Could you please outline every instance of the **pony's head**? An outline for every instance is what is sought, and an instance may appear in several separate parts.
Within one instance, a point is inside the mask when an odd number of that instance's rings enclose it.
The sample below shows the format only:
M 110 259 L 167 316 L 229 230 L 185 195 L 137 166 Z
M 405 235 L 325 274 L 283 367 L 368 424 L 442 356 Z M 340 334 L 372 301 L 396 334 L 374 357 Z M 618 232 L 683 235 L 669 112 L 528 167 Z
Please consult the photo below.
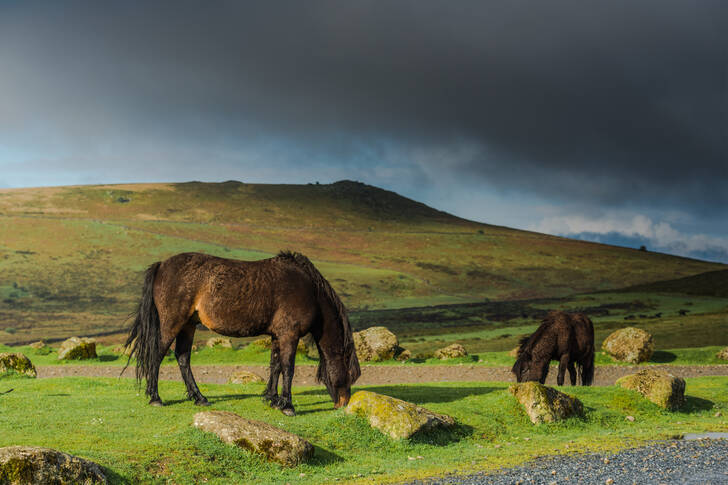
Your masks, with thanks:
M 345 346 L 343 353 L 333 352 L 327 349 L 322 349 L 321 343 L 317 342 L 319 349 L 319 365 L 317 371 L 317 379 L 325 385 L 334 403 L 335 408 L 346 406 L 349 402 L 351 395 L 351 386 L 359 377 L 361 373 L 360 367 L 357 355 L 352 341 L 349 345 Z
M 517 355 L 517 359 L 513 366 L 511 371 L 515 376 L 518 383 L 528 380 L 532 365 L 532 355 L 528 346 L 529 336 L 522 338 L 519 342 L 519 347 Z

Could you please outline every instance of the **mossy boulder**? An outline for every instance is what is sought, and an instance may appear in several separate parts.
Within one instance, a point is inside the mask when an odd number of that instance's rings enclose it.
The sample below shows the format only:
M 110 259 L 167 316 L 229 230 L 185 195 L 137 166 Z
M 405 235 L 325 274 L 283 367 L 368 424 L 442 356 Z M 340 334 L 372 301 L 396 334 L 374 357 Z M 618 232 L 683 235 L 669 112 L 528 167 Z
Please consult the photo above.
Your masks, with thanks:
M 412 358 L 412 355 L 410 350 L 405 349 L 401 349 L 396 353 L 395 358 L 397 361 L 404 362 Z
M 349 404 L 345 409 L 346 413 L 361 416 L 367 419 L 370 425 L 394 439 L 407 439 L 416 434 L 453 426 L 456 422 L 452 417 L 436 413 L 415 404 L 391 397 L 368 391 L 358 391 L 352 395 Z
M 102 468 L 96 463 L 58 451 L 46 448 L 17 446 L 0 448 L 0 484 L 17 485 L 36 484 L 40 485 L 53 484 L 79 484 L 87 485 L 108 483 Z
M 667 410 L 677 410 L 685 403 L 685 380 L 663 371 L 651 369 L 643 369 L 637 373 L 623 377 L 617 380 L 616 384 L 624 388 L 636 391 L 655 404 Z
M 97 357 L 96 348 L 96 342 L 94 339 L 86 338 L 71 337 L 62 343 L 58 352 L 58 360 L 83 360 Z
M 455 358 L 459 358 L 467 356 L 467 352 L 464 347 L 460 344 L 455 343 L 446 347 L 436 350 L 434 354 L 435 358 L 442 360 L 452 359 Z
M 572 417 L 579 417 L 584 415 L 583 405 L 577 398 L 570 396 L 550 387 L 545 386 L 537 382 L 527 382 L 510 385 L 509 391 L 524 407 L 531 421 L 535 424 L 550 423 L 563 420 Z
M 212 337 L 207 340 L 206 345 L 209 348 L 216 348 L 216 347 L 232 349 L 233 347 L 231 339 L 223 337 Z
M 396 335 L 383 326 L 372 327 L 352 334 L 356 350 L 357 356 L 360 361 L 383 361 L 392 359 L 399 347 Z
M 246 419 L 234 413 L 225 411 L 206 411 L 195 414 L 193 424 L 197 429 L 217 435 L 223 442 L 240 447 L 261 455 L 270 461 L 274 461 L 286 466 L 295 466 L 306 461 L 314 455 L 314 448 L 309 442 L 293 434 L 263 422 Z
M 718 352 L 716 355 L 717 358 L 721 360 L 728 360 L 728 347 L 726 347 Z
M 635 364 L 648 361 L 652 356 L 654 349 L 653 336 L 644 330 L 632 327 L 628 327 L 616 331 L 609 335 L 603 342 L 602 349 L 615 360 Z
M 22 376 L 34 378 L 38 377 L 36 369 L 28 357 L 21 353 L 0 353 L 0 378 L 12 376 Z
M 252 372 L 244 371 L 239 371 L 230 376 L 228 383 L 233 384 L 240 384 L 261 383 L 265 383 L 265 380 L 260 376 Z
M 315 360 L 319 360 L 319 355 L 318 348 L 312 334 L 309 333 L 303 336 L 299 341 L 299 347 L 303 344 L 303 353 L 309 358 Z

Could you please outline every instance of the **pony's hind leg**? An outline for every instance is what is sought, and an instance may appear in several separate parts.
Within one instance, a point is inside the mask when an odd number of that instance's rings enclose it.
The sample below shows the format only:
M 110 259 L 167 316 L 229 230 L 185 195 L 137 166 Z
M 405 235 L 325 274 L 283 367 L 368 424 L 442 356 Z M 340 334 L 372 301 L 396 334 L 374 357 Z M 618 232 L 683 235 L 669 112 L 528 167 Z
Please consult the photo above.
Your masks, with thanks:
M 570 361 L 568 367 L 568 368 L 571 386 L 575 386 L 577 381 L 577 372 L 576 370 L 574 361 Z
M 159 354 L 155 360 L 150 363 L 150 367 L 149 376 L 147 380 L 147 388 L 146 392 L 150 399 L 149 404 L 153 406 L 164 406 L 158 392 L 158 381 L 160 365 L 167 353 L 172 343 L 172 339 L 163 339 L 159 343 Z
M 282 369 L 280 359 L 279 343 L 277 338 L 274 335 L 272 338 L 269 374 L 269 378 L 266 389 L 263 395 L 263 400 L 269 402 L 272 407 L 279 407 L 278 385 L 279 379 Z
M 281 395 L 279 401 L 279 406 L 282 412 L 288 416 L 295 416 L 295 411 L 292 402 L 292 382 L 294 374 L 296 351 L 298 343 L 298 337 L 284 339 L 280 344 L 280 362 L 282 369 L 283 380 L 282 384 Z
M 190 367 L 191 352 L 195 330 L 195 324 L 190 322 L 184 327 L 176 337 L 175 354 L 180 370 L 182 378 L 186 386 L 188 398 L 194 401 L 196 405 L 204 406 L 208 406 L 209 402 L 201 393 L 196 383 Z
M 559 363 L 557 379 L 557 385 L 561 387 L 564 383 L 565 373 L 568 367 L 574 365 L 570 361 L 570 357 L 567 353 L 561 356 Z

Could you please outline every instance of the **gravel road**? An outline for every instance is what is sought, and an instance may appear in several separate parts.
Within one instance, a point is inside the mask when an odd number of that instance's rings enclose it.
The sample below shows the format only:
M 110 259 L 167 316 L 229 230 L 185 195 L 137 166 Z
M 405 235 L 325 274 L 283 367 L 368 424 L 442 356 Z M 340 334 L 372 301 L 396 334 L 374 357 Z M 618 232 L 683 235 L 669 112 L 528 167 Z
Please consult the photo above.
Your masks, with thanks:
M 466 476 L 434 478 L 409 482 L 408 485 L 468 485 L 595 484 L 609 485 L 654 484 L 678 484 L 723 485 L 728 484 L 728 440 L 703 439 L 690 441 L 678 440 L 655 443 L 645 447 L 631 449 L 612 454 L 587 454 L 550 457 L 536 460 L 525 465 L 492 473 L 482 473 Z
M 407 364 L 403 365 L 371 366 L 363 365 L 358 385 L 382 385 L 408 383 L 470 381 L 475 382 L 486 381 L 515 382 L 509 367 L 489 367 L 473 365 L 446 365 L 436 366 Z M 122 369 L 118 366 L 80 365 L 38 366 L 38 378 L 75 376 L 96 377 L 118 377 Z M 268 373 L 268 366 L 201 365 L 193 366 L 193 372 L 197 381 L 204 383 L 225 383 L 230 375 L 239 370 L 247 370 L 267 379 Z M 728 376 L 728 365 L 694 366 L 661 366 L 649 366 L 654 369 L 662 369 L 679 377 Z M 595 385 L 612 385 L 619 377 L 635 373 L 646 366 L 597 366 L 595 373 Z M 315 366 L 303 365 L 295 367 L 294 385 L 315 385 Z M 160 380 L 181 380 L 178 366 L 164 365 L 160 371 Z M 555 385 L 556 369 L 554 366 L 549 373 L 547 384 Z M 133 377 L 135 371 L 129 367 L 123 377 Z

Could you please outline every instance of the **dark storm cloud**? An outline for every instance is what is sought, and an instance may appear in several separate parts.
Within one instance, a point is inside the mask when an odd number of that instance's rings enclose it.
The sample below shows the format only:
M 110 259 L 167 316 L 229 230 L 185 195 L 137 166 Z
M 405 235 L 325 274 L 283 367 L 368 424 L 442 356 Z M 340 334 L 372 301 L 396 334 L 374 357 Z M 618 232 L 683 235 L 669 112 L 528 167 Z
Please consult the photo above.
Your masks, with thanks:
M 419 0 L 408 2 L 122 2 L 4 3 L 0 8 L 0 60 L 6 68 L 0 78 L 0 128 L 43 134 L 51 126 L 81 139 L 107 136 L 109 129 L 130 140 L 141 134 L 209 146 L 229 146 L 269 139 L 284 140 L 291 153 L 321 153 L 323 158 L 363 164 L 378 153 L 376 146 L 397 146 L 393 159 L 407 159 L 417 173 L 456 172 L 472 181 L 587 203 L 616 205 L 632 202 L 699 213 L 724 213 L 728 198 L 728 3 L 721 1 L 500 2 Z M 361 155 L 363 145 L 374 151 Z

